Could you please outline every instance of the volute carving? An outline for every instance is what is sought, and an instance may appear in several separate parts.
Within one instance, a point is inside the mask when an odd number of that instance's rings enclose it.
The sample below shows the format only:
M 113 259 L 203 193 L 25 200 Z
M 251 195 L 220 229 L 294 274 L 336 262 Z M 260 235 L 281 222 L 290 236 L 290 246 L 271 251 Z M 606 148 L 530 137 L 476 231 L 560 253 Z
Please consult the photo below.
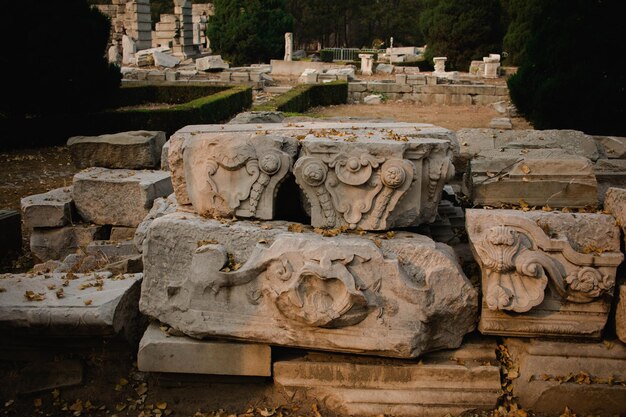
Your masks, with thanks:
M 273 136 L 259 136 L 222 134 L 208 137 L 192 138 L 185 143 L 183 154 L 188 195 L 195 210 L 202 215 L 224 217 L 235 216 L 247 218 L 252 217 L 272 220 L 274 211 L 274 201 L 278 186 L 290 171 L 297 146 L 293 139 Z

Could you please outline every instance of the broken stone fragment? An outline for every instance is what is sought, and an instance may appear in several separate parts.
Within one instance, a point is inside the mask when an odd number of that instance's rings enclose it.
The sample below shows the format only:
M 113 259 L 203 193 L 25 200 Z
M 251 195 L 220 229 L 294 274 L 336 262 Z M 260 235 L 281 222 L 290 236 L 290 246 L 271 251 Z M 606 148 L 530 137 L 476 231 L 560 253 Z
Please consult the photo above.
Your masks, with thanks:
M 500 391 L 500 369 L 495 356 L 496 344 L 492 339 L 466 341 L 459 349 L 426 354 L 419 362 L 394 359 L 375 359 L 359 356 L 310 352 L 298 358 L 276 361 L 273 366 L 274 381 L 285 389 L 291 395 L 302 389 L 309 399 L 320 401 L 324 407 L 340 415 L 363 416 L 383 415 L 404 416 L 426 416 L 461 415 L 470 410 L 494 410 Z
M 0 281 L 5 291 L 0 292 L 0 328 L 12 329 L 29 334 L 48 336 L 70 337 L 94 335 L 104 336 L 113 335 L 129 330 L 138 316 L 137 303 L 139 296 L 139 284 L 142 278 L 141 274 L 126 275 L 113 277 L 111 273 L 103 272 L 89 274 L 57 273 L 41 275 L 26 274 L 4 275 Z
M 186 140 L 182 148 L 185 180 L 187 193 L 194 210 L 202 216 L 256 218 L 269 220 L 274 218 L 277 191 L 280 184 L 290 172 L 298 147 L 297 142 L 294 138 L 269 135 L 239 134 L 226 133 L 197 135 Z
M 556 212 L 505 210 L 484 210 L 470 209 L 466 211 L 467 230 L 472 250 L 481 269 L 483 298 L 479 330 L 485 334 L 520 336 L 546 336 L 598 338 L 607 320 L 615 287 L 616 269 L 623 259 L 619 243 L 619 231 L 612 216 L 600 214 L 576 214 Z
M 231 225 L 191 214 L 177 212 L 153 220 L 144 245 L 145 278 L 140 305 L 141 311 L 194 338 L 217 337 L 286 346 L 404 358 L 416 357 L 427 351 L 458 347 L 464 335 L 475 327 L 478 294 L 463 274 L 449 247 L 434 242 L 427 237 L 405 232 L 386 239 L 353 235 L 323 237 L 316 233 L 299 233 L 303 225 L 288 227 L 283 221 L 259 224 L 239 220 Z
M 143 250 L 143 243 L 149 229 L 149 227 L 153 220 L 157 218 L 176 211 L 178 207 L 175 195 L 171 194 L 166 198 L 161 197 L 156 199 L 150 211 L 142 221 L 137 228 L 133 240 L 136 250 L 141 253 Z
M 130 170 L 114 170 L 103 168 L 89 168 L 74 175 L 72 195 L 77 209 L 81 217 L 86 220 L 97 224 L 133 227 L 137 227 L 148 213 L 156 198 L 169 195 L 172 191 L 172 187 L 169 173 L 164 171 Z
M 71 153 L 74 165 L 80 169 L 91 167 L 99 167 L 121 169 L 147 169 L 158 168 L 161 156 L 161 150 L 166 140 L 164 131 L 129 131 L 98 136 L 78 136 L 70 138 L 67 143 Z
M 519 377 L 512 380 L 512 392 L 523 408 L 550 415 L 560 415 L 567 407 L 580 415 L 617 415 L 626 410 L 626 387 L 623 383 L 626 379 L 626 347 L 612 342 L 595 343 L 514 339 L 508 337 L 504 342 L 513 361 L 519 368 Z
M 596 207 L 598 202 L 597 183 L 592 162 L 586 158 L 569 154 L 560 149 L 533 149 L 529 150 L 505 149 L 501 151 L 482 151 L 470 163 L 469 169 L 465 176 L 464 192 L 470 197 L 474 205 L 480 205 L 500 207 L 504 205 L 514 205 L 547 206 L 557 208 Z
M 626 245 L 626 189 L 622 188 L 614 188 L 612 187 L 607 190 L 604 203 L 605 210 L 613 216 L 621 228 L 623 236 L 624 242 Z
M 159 324 L 153 322 L 145 332 L 140 342 L 137 357 L 137 368 L 143 372 L 157 372 L 226 375 L 251 376 L 271 376 L 271 349 L 269 345 L 209 340 L 199 340 L 184 336 L 177 336 L 171 335 L 160 329 Z
M 62 260 L 67 256 L 74 253 L 80 248 L 84 248 L 93 241 L 99 239 L 106 239 L 108 233 L 107 229 L 99 225 L 87 224 L 82 224 L 55 228 L 36 228 L 32 230 L 30 238 L 30 247 L 33 257 L 41 262 L 49 260 Z
M 623 189 L 626 188 L 626 159 L 599 159 L 594 166 L 594 171 L 598 185 L 598 198 L 600 203 L 603 203 L 607 190 L 612 187 Z
M 71 223 L 77 219 L 71 194 L 71 187 L 63 187 L 44 193 L 29 196 L 21 199 L 21 207 L 23 220 L 27 228 L 54 227 L 64 226 Z
M 626 159 L 626 137 L 604 136 L 594 136 L 593 138 L 599 143 L 601 144 L 605 151 L 608 158 L 613 159 Z

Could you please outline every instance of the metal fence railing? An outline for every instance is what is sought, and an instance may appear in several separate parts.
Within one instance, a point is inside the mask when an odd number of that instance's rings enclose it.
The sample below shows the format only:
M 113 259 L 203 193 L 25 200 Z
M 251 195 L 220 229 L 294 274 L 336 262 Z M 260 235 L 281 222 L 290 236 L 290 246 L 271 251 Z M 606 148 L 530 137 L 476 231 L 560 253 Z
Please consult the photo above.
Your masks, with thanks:
M 385 49 L 371 49 L 349 48 L 324 48 L 327 50 L 333 52 L 333 61 L 352 61 L 359 60 L 358 55 L 364 53 L 379 54 L 385 53 Z

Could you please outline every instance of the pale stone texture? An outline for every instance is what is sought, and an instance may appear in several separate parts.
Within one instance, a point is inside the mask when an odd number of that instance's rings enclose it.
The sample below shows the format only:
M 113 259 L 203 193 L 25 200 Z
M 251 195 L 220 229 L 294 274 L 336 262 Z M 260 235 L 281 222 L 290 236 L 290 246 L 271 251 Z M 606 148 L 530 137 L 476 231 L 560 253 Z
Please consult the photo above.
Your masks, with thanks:
M 138 226 L 147 214 L 152 206 L 154 199 L 168 195 L 173 192 L 169 172 L 159 171 L 112 170 L 104 168 L 92 168 L 81 171 L 74 176 L 72 195 L 77 209 L 81 217 L 87 221 L 98 224 L 134 227 Z
M 508 118 L 493 118 L 490 122 L 489 127 L 495 129 L 503 129 L 508 130 L 512 129 L 512 124 L 510 119 Z
M 323 136 L 338 132 L 347 136 L 357 134 L 378 137 L 388 137 L 391 143 L 393 138 L 422 139 L 441 139 L 449 142 L 454 155 L 458 154 L 458 146 L 454 133 L 447 129 L 428 124 L 393 122 L 387 122 L 381 123 L 357 121 L 352 123 L 320 122 L 248 124 L 202 125 L 191 125 L 178 130 L 170 139 L 170 148 L 168 156 L 168 164 L 171 171 L 172 182 L 177 201 L 182 206 L 191 204 L 186 190 L 187 186 L 184 173 L 183 154 L 183 146 L 188 138 L 208 134 L 238 133 L 243 136 L 247 134 L 266 135 L 274 135 L 294 138 L 301 141 L 306 135 Z
M 624 243 L 626 246 L 626 189 L 622 188 L 609 188 L 605 196 L 604 206 L 606 211 L 612 215 L 616 220 L 619 226 L 621 226 L 622 232 L 624 239 Z
M 268 345 L 207 340 L 198 340 L 183 336 L 171 336 L 161 329 L 157 323 L 152 323 L 145 332 L 140 342 L 137 357 L 137 365 L 139 370 L 143 372 L 156 372 L 248 376 L 271 376 L 271 349 Z
M 283 112 L 271 111 L 253 111 L 249 112 L 243 112 L 238 114 L 232 119 L 227 124 L 248 124 L 252 123 L 256 124 L 269 123 L 282 123 L 285 118 Z
M 445 57 L 435 57 L 433 58 L 434 68 L 434 72 L 437 73 L 445 73 L 445 63 L 448 59 Z
M 613 159 L 626 159 L 626 137 L 604 136 L 593 136 L 594 139 L 601 144 L 605 151 L 608 158 Z
M 142 221 L 137 228 L 133 239 L 137 250 L 142 253 L 143 249 L 143 243 L 153 220 L 157 218 L 176 211 L 178 207 L 178 204 L 174 195 L 172 194 L 166 198 L 157 198 L 154 203 L 147 216 Z
M 626 284 L 624 284 L 619 286 L 618 296 L 619 298 L 618 302 L 616 306 L 616 313 L 615 317 L 616 323 L 616 333 L 618 337 L 622 342 L 626 344 Z
M 459 267 L 450 248 L 436 243 L 424 236 L 399 231 L 392 240 L 345 235 L 328 238 L 312 233 L 288 233 L 285 223 L 257 224 L 240 220 L 230 225 L 186 213 L 173 213 L 154 220 L 144 243 L 145 276 L 140 304 L 141 311 L 195 338 L 214 336 L 276 345 L 396 357 L 415 357 L 427 351 L 460 346 L 463 335 L 475 328 L 477 294 Z
M 112 226 L 109 240 L 114 241 L 123 241 L 133 239 L 136 232 L 136 228 L 132 227 L 114 226 L 113 228 Z
M 57 227 L 66 225 L 72 223 L 77 217 L 74 213 L 74 206 L 71 195 L 72 187 L 62 187 L 45 193 L 33 195 L 21 199 L 21 205 L 22 217 L 26 227 L 31 229 L 37 227 Z
M 292 61 L 293 49 L 293 34 L 294 33 L 288 32 L 284 34 L 285 44 L 285 48 L 284 61 Z
M 392 134 L 368 134 L 364 132 L 355 131 L 350 134 L 327 132 L 321 135 L 309 134 L 301 142 L 300 156 L 294 167 L 294 173 L 297 182 L 304 192 L 310 206 L 311 224 L 316 227 L 338 227 L 345 226 L 367 230 L 386 230 L 396 227 L 404 227 L 434 221 L 444 184 L 454 176 L 454 168 L 451 161 L 453 152 L 451 142 L 440 139 L 414 138 Z
M 205 71 L 219 69 L 225 69 L 229 68 L 229 64 L 225 63 L 222 59 L 220 55 L 213 56 L 209 56 L 197 59 L 195 62 L 196 68 L 199 71 Z
M 158 51 L 154 51 L 152 54 L 154 61 L 155 66 L 161 67 L 172 68 L 176 66 L 181 62 L 179 58 L 173 56 L 163 52 Z
M 496 344 L 494 340 L 488 339 L 480 341 L 473 340 L 464 343 L 459 349 L 427 354 L 419 362 L 387 359 L 376 359 L 334 354 L 308 353 L 302 357 L 288 360 L 279 360 L 274 363 L 274 381 L 285 388 L 289 394 L 303 389 L 309 398 L 319 401 L 327 408 L 339 415 L 371 416 L 378 415 L 405 416 L 426 416 L 461 415 L 468 410 L 494 410 L 500 393 L 500 370 L 495 355 Z
M 468 209 L 466 213 L 467 231 L 474 256 L 481 268 L 483 300 L 479 329 L 484 334 L 520 336 L 549 336 L 598 338 L 607 321 L 615 286 L 616 269 L 624 257 L 620 252 L 619 231 L 612 217 L 604 214 L 591 214 L 510 210 L 486 210 Z
M 374 61 L 373 56 L 372 54 L 360 54 L 358 55 L 361 60 L 361 71 L 362 75 L 372 75 L 373 73 L 373 65 Z
M 0 284 L 5 290 L 0 293 L 0 328 L 20 329 L 27 333 L 50 336 L 62 336 L 113 335 L 121 332 L 134 331 L 133 326 L 138 315 L 137 306 L 142 274 L 125 275 L 121 277 L 113 277 L 110 272 L 85 274 L 64 274 L 56 273 L 43 275 L 23 274 L 12 275 L 8 274 L 0 276 Z M 32 291 L 31 297 L 42 298 L 42 301 L 30 300 L 26 296 Z M 56 293 L 62 290 L 62 295 L 59 299 Z
M 613 342 L 596 343 L 570 342 L 514 339 L 507 338 L 504 342 L 513 360 L 519 367 L 519 378 L 512 380 L 513 393 L 518 399 L 520 405 L 526 410 L 553 415 L 560 415 L 566 406 L 578 415 L 621 415 L 626 409 L 626 386 L 612 381 L 624 381 L 626 377 L 626 347 Z
M 556 208 L 595 207 L 598 202 L 598 188 L 593 165 L 589 159 L 569 154 L 560 149 L 534 149 L 528 150 L 506 149 L 500 152 L 494 150 L 482 152 L 471 161 L 464 182 L 464 193 L 469 196 L 474 204 L 499 207 L 508 204 L 518 205 L 523 204 L 540 207 L 547 206 Z
M 293 138 L 270 135 L 240 134 L 227 133 L 198 135 L 188 138 L 183 146 L 183 162 L 188 196 L 196 212 L 204 216 L 256 218 L 269 220 L 274 218 L 276 199 L 279 185 L 290 172 L 298 149 L 297 141 Z
M 626 188 L 626 159 L 599 159 L 594 166 L 594 171 L 598 185 L 598 199 L 601 204 L 604 200 L 606 192 L 610 187 L 621 188 Z
M 594 161 L 607 157 L 603 148 L 598 146 L 592 137 L 579 131 L 571 130 L 508 130 L 467 128 L 456 131 L 458 141 L 461 145 L 459 158 L 455 160 L 455 165 L 459 171 L 464 171 L 469 161 L 478 154 L 484 151 L 506 149 L 528 150 L 533 149 L 561 149 L 569 154 L 581 156 Z
M 169 165 L 168 160 L 170 141 L 169 143 L 169 139 L 162 147 L 161 156 L 160 169 L 163 171 L 169 171 Z
M 106 230 L 101 226 L 89 224 L 66 226 L 58 228 L 36 228 L 32 230 L 30 238 L 30 249 L 34 258 L 42 262 L 52 259 L 57 260 L 63 259 L 69 255 L 75 253 L 77 249 L 84 248 L 94 240 L 106 238 Z
M 161 150 L 166 141 L 165 132 L 157 131 L 129 131 L 98 136 L 78 136 L 70 138 L 67 143 L 71 153 L 74 165 L 79 168 L 98 167 L 128 169 L 147 169 L 159 167 L 161 155 Z

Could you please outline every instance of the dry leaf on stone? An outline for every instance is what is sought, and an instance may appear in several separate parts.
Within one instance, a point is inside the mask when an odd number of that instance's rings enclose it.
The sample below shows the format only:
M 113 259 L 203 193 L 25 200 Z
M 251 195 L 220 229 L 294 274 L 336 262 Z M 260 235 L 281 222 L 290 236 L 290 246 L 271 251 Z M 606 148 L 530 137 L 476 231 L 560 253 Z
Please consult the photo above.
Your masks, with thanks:
M 90 299 L 87 300 L 85 300 L 84 303 L 87 307 L 88 306 L 92 304 L 92 300 Z
M 34 293 L 33 291 L 29 290 L 24 293 L 25 298 L 29 301 L 42 301 L 46 298 L 44 293 Z
M 156 405 L 157 409 L 161 410 L 165 410 L 167 407 L 167 402 L 158 402 Z
M 33 401 L 33 403 L 34 407 L 38 408 L 42 406 L 42 399 L 40 398 L 35 398 Z
M 298 233 L 302 233 L 303 231 L 303 229 L 302 224 L 298 223 L 293 223 L 288 226 L 288 230 L 289 232 Z

